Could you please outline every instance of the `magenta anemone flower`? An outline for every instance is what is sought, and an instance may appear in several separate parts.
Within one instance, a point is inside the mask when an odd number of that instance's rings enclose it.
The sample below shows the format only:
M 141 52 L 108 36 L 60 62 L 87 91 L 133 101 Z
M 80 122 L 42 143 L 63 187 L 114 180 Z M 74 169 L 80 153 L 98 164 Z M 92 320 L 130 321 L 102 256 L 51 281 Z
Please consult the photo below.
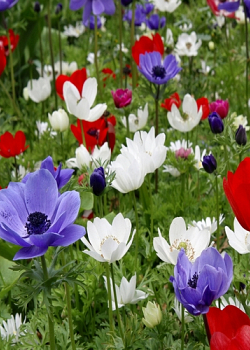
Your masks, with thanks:
M 49 246 L 67 246 L 73 243 L 79 239 L 86 233 L 84 227 L 73 224 L 77 217 L 80 206 L 80 197 L 78 192 L 74 191 L 67 191 L 58 197 L 58 186 L 56 181 L 52 174 L 47 169 L 41 169 L 29 175 L 26 183 L 21 183 L 11 182 L 7 189 L 0 190 L 0 237 L 9 242 L 23 247 L 16 253 L 13 260 L 24 259 L 28 259 L 41 256 L 45 254 Z

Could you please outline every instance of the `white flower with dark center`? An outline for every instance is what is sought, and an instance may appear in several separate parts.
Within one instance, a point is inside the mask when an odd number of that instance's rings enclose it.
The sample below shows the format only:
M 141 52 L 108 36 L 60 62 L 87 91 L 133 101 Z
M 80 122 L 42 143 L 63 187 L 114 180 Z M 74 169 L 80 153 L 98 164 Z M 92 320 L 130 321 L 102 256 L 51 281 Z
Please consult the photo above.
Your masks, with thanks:
M 126 305 L 127 304 L 135 304 L 139 301 L 147 298 L 148 296 L 149 295 L 144 292 L 136 289 L 136 275 L 133 275 L 129 282 L 125 277 L 122 277 L 120 287 L 115 284 L 116 293 L 117 297 L 118 308 L 120 308 Z M 110 280 L 111 290 L 112 306 L 112 310 L 116 310 L 114 295 L 113 290 L 113 283 L 111 277 Z M 107 290 L 107 278 L 104 276 L 105 286 Z
M 82 242 L 86 245 L 89 250 L 82 251 L 92 257 L 98 261 L 103 262 L 107 262 L 111 263 L 119 260 L 124 256 L 130 247 L 132 243 L 136 230 L 134 230 L 130 241 L 128 241 L 130 236 L 131 230 L 131 222 L 128 218 L 124 218 L 122 214 L 120 213 L 116 215 L 111 225 L 105 218 L 95 218 L 93 222 L 88 221 L 87 226 L 87 230 L 89 243 L 85 237 L 81 238 Z
M 193 227 L 196 227 L 201 231 L 205 229 L 209 230 L 210 234 L 213 234 L 217 229 L 217 221 L 213 216 L 212 220 L 210 217 L 208 217 L 204 220 L 203 218 L 201 221 L 195 222 L 197 221 L 192 221 L 192 224 L 187 226 L 190 228 Z M 224 218 L 223 214 L 220 214 L 219 219 L 219 224 L 220 224 L 224 221 L 225 217 Z
M 234 220 L 234 231 L 233 231 L 228 227 L 226 226 L 225 230 L 229 243 L 230 246 L 234 249 L 240 254 L 246 254 L 250 252 L 250 231 L 245 230 L 240 224 L 237 219 L 236 217 Z
M 191 95 L 187 94 L 184 97 L 182 105 L 182 115 L 179 110 L 175 104 L 173 104 L 171 108 L 171 112 L 168 112 L 167 117 L 170 124 L 173 128 L 182 132 L 187 132 L 191 131 L 194 127 L 198 125 L 201 119 L 202 115 L 202 106 L 198 111 L 198 107 L 196 101 Z
M 77 21 L 75 26 L 71 25 L 67 26 L 64 26 L 64 32 L 62 34 L 68 37 L 75 37 L 77 38 L 84 32 L 85 28 L 82 22 L 81 21 Z
M 147 102 L 143 110 L 141 107 L 137 110 L 137 116 L 133 114 L 129 114 L 128 119 L 129 124 L 129 128 L 130 132 L 135 132 L 142 129 L 147 124 L 148 114 L 148 104 Z M 126 117 L 122 117 L 121 121 L 126 128 L 127 125 L 127 121 Z
M 6 321 L 3 321 L 1 326 L 0 324 L 0 331 L 2 339 L 7 339 L 7 340 L 11 338 L 12 342 L 17 343 L 19 339 L 20 331 L 20 327 L 25 321 L 22 324 L 22 315 L 20 314 L 16 314 L 15 317 L 15 319 L 13 315 L 11 315 L 11 318 Z
M 184 219 L 181 217 L 176 217 L 172 222 L 170 226 L 169 233 L 169 238 L 170 244 L 162 237 L 159 227 L 158 230 L 159 237 L 154 237 L 153 242 L 154 248 L 159 258 L 165 262 L 170 264 L 176 265 L 179 252 L 183 247 L 187 256 L 191 262 L 195 261 L 198 256 L 200 256 L 201 252 L 208 247 L 210 240 L 210 233 L 206 228 L 201 232 L 197 227 L 193 227 L 186 229 L 186 225 Z
M 187 57 L 193 56 L 197 56 L 198 52 L 198 50 L 200 47 L 202 43 L 203 42 L 199 39 L 197 42 L 197 37 L 195 32 L 192 32 L 190 35 L 186 33 L 182 33 L 178 38 L 175 49 L 176 53 L 180 56 L 189 56 Z
M 181 303 L 178 301 L 176 297 L 175 296 L 174 303 L 174 308 L 173 308 L 175 311 L 179 320 L 180 320 L 181 323 L 182 321 L 182 307 L 183 307 Z M 184 322 L 187 323 L 192 322 L 194 319 L 188 312 L 185 308 L 184 311 Z
M 153 0 L 153 2 L 155 6 L 155 8 L 163 12 L 167 12 L 171 13 L 174 12 L 181 3 L 181 1 L 179 0 Z

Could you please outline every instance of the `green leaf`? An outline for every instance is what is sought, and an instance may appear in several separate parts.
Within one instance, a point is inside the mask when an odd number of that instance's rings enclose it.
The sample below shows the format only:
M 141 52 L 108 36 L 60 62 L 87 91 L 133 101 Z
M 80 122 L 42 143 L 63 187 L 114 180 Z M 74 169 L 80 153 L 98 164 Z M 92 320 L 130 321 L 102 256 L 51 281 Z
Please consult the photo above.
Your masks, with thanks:
M 13 260 L 13 258 L 16 253 L 20 248 L 21 247 L 11 244 L 10 244 L 2 240 L 0 240 L 0 257 L 2 257 L 8 260 L 14 261 Z
M 93 193 L 89 192 L 84 192 L 82 193 L 81 194 L 81 209 L 88 210 L 92 209 L 94 204 L 94 197 Z
M 3 298 L 13 287 L 15 285 L 21 274 L 21 272 L 11 270 L 12 265 L 13 267 L 13 262 L 11 262 L 8 260 L 2 257 L 0 257 L 0 264 L 1 268 L 0 277 L 0 288 L 1 286 L 0 294 L 0 298 Z

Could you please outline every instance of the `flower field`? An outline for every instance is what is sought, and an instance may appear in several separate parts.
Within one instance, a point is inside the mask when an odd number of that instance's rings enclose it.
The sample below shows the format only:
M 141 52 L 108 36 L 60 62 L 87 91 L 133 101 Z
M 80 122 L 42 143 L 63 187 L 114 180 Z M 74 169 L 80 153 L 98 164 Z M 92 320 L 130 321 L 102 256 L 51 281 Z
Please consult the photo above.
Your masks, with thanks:
M 249 34 L 250 0 L 64 0 L 60 3 L 54 0 L 0 0 L 0 320 L 0 350 L 102 350 L 106 349 L 149 350 L 250 350 L 250 260 L 250 148 L 249 141 L 250 105 Z

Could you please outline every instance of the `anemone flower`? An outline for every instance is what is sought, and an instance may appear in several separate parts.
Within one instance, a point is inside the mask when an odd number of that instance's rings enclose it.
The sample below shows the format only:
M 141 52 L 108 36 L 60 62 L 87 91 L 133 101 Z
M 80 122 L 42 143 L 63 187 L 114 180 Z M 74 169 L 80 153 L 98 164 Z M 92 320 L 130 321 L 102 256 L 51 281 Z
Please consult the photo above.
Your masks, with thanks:
M 9 9 L 15 5 L 19 0 L 1 0 L 0 3 L 0 12 Z
M 95 16 L 102 14 L 103 13 L 104 13 L 108 15 L 113 15 L 115 12 L 115 8 L 114 1 L 112 0 L 97 0 L 99 1 L 93 0 L 70 0 L 70 4 L 69 5 L 71 10 L 75 11 L 79 9 L 84 6 L 83 19 L 83 23 L 85 23 L 89 18 L 92 12 Z
M 26 259 L 35 258 L 44 255 L 50 246 L 67 246 L 73 243 L 82 237 L 85 233 L 84 227 L 72 224 L 77 217 L 80 206 L 80 197 L 78 192 L 74 191 L 67 191 L 58 197 L 58 186 L 56 181 L 52 174 L 47 169 L 41 169 L 29 175 L 27 183 L 17 183 L 11 182 L 6 189 L 0 190 L 0 237 L 8 242 L 18 245 L 22 247 L 16 254 L 13 260 Z

